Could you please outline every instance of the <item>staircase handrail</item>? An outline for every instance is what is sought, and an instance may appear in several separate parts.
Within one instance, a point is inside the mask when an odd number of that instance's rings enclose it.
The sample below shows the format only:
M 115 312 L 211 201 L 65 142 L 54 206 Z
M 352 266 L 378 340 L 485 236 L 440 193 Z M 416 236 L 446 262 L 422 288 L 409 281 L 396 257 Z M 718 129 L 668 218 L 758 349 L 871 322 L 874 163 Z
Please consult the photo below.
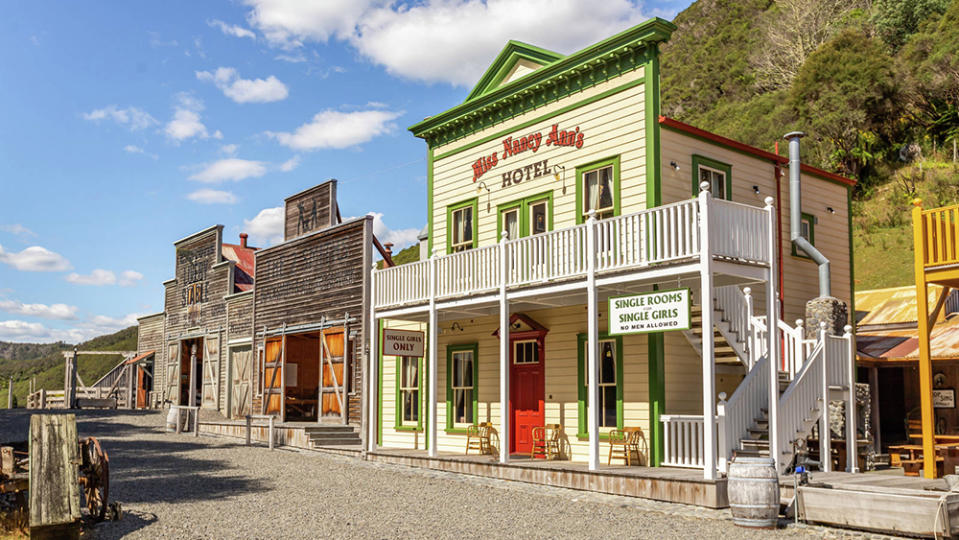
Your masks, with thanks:
M 780 398 L 779 409 L 779 431 L 776 435 L 783 455 L 792 455 L 793 441 L 805 432 L 807 420 L 806 416 L 818 406 L 823 407 L 826 400 L 823 394 L 824 346 L 824 341 L 818 341 L 810 355 L 802 365 L 795 377 Z M 775 457 L 781 473 L 789 463 L 780 456 Z
M 749 287 L 741 289 L 736 285 L 717 287 L 714 291 L 714 308 L 723 312 L 722 320 L 727 325 L 728 329 L 718 324 L 717 327 L 748 370 L 752 370 L 753 365 L 758 357 L 750 354 L 750 326 L 753 315 L 753 298 Z
M 769 358 L 765 356 L 757 361 L 727 402 L 725 393 L 719 393 L 720 402 L 717 406 L 717 416 L 719 423 L 718 465 L 721 472 L 727 472 L 728 462 L 732 457 L 732 452 L 740 441 L 748 432 L 759 411 L 768 405 L 769 395 Z

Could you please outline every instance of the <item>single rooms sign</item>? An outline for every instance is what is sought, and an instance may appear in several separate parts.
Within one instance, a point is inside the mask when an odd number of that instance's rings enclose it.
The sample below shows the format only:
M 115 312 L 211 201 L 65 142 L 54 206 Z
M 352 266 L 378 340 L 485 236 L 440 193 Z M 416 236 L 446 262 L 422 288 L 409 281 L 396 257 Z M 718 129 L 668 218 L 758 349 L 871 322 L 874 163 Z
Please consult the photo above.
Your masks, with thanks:
M 424 332 L 389 329 L 383 329 L 383 341 L 382 354 L 388 356 L 424 357 Z
M 609 334 L 614 335 L 632 334 L 676 330 L 686 330 L 690 328 L 691 295 L 689 289 L 676 289 L 626 296 L 609 298 Z

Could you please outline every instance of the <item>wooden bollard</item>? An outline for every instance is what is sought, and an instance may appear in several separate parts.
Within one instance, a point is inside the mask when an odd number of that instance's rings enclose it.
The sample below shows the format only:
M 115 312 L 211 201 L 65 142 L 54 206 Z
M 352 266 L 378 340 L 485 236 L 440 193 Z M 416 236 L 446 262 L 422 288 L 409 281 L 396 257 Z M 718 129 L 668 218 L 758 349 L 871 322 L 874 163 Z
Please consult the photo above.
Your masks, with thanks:
M 13 447 L 8 446 L 0 447 L 0 472 L 6 476 L 12 476 L 14 472 L 15 463 L 13 451 Z
M 274 419 L 275 417 L 271 415 L 269 419 L 269 449 L 273 451 L 275 443 L 274 426 Z
M 251 440 L 252 420 L 250 415 L 246 415 L 246 445 L 249 446 L 251 445 Z

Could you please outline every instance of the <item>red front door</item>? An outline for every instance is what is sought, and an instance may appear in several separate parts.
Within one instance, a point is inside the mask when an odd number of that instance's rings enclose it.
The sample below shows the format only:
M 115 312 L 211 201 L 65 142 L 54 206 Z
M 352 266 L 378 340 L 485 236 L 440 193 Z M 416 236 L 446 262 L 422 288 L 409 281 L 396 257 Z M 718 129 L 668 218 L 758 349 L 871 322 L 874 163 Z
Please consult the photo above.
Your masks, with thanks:
M 531 429 L 535 426 L 543 426 L 545 421 L 545 374 L 543 360 L 542 341 L 516 339 L 511 341 L 510 406 L 511 410 L 510 453 L 529 453 L 531 449 Z

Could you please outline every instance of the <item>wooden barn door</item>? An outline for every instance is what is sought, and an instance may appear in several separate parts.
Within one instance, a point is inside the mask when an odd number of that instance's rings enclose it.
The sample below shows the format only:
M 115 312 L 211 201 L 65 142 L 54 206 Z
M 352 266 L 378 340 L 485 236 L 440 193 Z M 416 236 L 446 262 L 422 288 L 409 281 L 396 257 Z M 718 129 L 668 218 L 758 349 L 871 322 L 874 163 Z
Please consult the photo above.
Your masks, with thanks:
M 181 347 L 179 341 L 168 343 L 168 352 L 166 360 L 165 383 L 165 399 L 174 405 L 179 405 L 180 391 L 180 357 Z
M 320 337 L 321 344 L 320 351 L 320 420 L 338 418 L 345 424 L 347 421 L 347 394 L 345 384 L 345 368 L 348 361 L 348 349 L 346 341 L 344 328 L 330 328 L 321 332 Z
M 252 348 L 248 346 L 231 349 L 231 362 L 232 370 L 231 413 L 234 418 L 239 417 L 243 417 L 250 413 L 251 396 L 250 394 L 253 357 Z
M 282 338 L 271 338 L 266 343 L 264 362 L 263 385 L 263 414 L 273 414 L 278 415 L 280 420 L 283 420 L 285 396 L 285 389 L 283 369 L 285 357 L 284 351 L 286 339 L 284 335 Z
M 202 399 L 201 403 L 203 408 L 218 409 L 219 385 L 219 336 L 215 335 L 208 335 L 203 342 L 204 349 L 202 361 L 203 362 L 202 377 Z

